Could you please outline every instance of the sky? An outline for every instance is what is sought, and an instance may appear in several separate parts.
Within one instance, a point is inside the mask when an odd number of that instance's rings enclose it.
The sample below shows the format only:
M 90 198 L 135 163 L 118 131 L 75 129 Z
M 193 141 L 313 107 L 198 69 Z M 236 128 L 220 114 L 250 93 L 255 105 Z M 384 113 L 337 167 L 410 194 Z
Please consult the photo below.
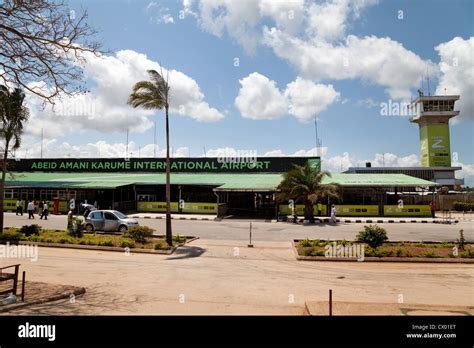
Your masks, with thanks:
M 451 120 L 451 146 L 453 164 L 464 167 L 456 176 L 465 178 L 468 185 L 474 186 L 474 78 L 473 55 L 474 49 L 473 2 L 468 0 L 384 0 L 331 0 L 327 1 L 283 0 L 206 0 L 200 1 L 68 0 L 73 15 L 87 10 L 90 24 L 98 31 L 96 38 L 103 43 L 105 53 L 100 57 L 87 55 L 83 73 L 90 93 L 72 98 L 64 98 L 52 108 L 29 95 L 28 102 L 32 115 L 26 129 L 23 145 L 16 155 L 21 158 L 40 157 L 42 148 L 43 157 L 142 157 L 163 156 L 165 151 L 164 112 L 132 109 L 126 102 L 134 83 L 148 79 L 147 70 L 156 69 L 168 76 L 171 92 L 170 128 L 173 156 L 203 156 L 232 155 L 240 151 L 255 151 L 259 156 L 322 155 L 323 169 L 338 173 L 352 166 L 363 166 L 367 160 L 374 166 L 419 166 L 419 140 L 418 125 L 409 122 L 408 115 L 382 114 L 382 106 L 406 103 L 415 98 L 419 88 L 426 94 L 461 94 L 456 106 L 461 115 Z M 317 121 L 320 148 L 316 150 L 315 117 Z M 157 147 L 153 146 L 156 123 Z

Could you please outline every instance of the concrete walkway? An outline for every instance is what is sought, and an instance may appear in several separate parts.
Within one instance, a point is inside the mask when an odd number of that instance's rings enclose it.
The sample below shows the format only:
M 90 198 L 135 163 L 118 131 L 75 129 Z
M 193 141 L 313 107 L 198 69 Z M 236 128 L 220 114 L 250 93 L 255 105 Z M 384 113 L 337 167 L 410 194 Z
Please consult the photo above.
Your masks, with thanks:
M 446 220 L 440 217 L 434 218 L 392 217 L 337 217 L 337 223 L 447 223 L 445 222 L 454 223 L 460 222 L 458 218 L 453 218 Z M 216 215 L 208 214 L 179 214 L 173 213 L 171 219 L 180 220 L 218 221 L 261 221 L 277 223 L 278 222 L 282 222 L 282 219 L 248 219 L 231 216 L 220 219 Z M 165 219 L 167 214 L 161 213 L 135 213 L 133 214 L 129 214 L 130 217 L 142 219 Z M 315 218 L 321 223 L 330 223 L 330 218 L 326 217 Z M 298 222 L 303 223 L 304 221 L 303 216 L 298 216 Z

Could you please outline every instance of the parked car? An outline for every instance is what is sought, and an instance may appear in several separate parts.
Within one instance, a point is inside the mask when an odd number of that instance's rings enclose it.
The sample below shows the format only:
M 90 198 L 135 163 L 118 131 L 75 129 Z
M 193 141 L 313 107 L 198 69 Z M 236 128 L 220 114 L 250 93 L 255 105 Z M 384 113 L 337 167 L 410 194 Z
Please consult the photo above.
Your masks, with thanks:
M 126 215 L 116 210 L 95 210 L 90 212 L 88 216 L 85 219 L 85 227 L 86 231 L 91 232 L 98 230 L 101 231 L 118 231 L 123 233 L 129 228 L 135 227 L 139 225 L 137 220 L 130 218 Z
M 86 218 L 91 211 L 98 210 L 92 204 L 88 204 L 82 203 L 80 206 L 79 214 L 80 214 Z

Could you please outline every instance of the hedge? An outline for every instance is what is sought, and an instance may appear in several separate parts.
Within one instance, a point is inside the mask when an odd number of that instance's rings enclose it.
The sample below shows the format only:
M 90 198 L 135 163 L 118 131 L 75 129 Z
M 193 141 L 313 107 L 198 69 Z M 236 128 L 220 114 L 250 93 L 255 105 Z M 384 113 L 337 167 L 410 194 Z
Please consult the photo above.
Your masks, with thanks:
M 458 202 L 454 202 L 453 205 L 453 209 L 457 211 L 470 211 L 474 210 L 474 203 Z

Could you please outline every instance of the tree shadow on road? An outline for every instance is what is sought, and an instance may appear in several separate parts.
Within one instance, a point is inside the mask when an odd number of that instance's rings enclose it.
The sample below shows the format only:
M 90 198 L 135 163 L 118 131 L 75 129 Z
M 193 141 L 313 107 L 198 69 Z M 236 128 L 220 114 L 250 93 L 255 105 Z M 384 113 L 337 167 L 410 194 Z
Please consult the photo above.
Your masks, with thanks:
M 201 256 L 202 254 L 206 252 L 206 249 L 199 247 L 186 245 L 181 247 L 177 248 L 172 257 L 169 257 L 165 259 L 168 260 L 175 260 L 180 259 L 193 258 Z

